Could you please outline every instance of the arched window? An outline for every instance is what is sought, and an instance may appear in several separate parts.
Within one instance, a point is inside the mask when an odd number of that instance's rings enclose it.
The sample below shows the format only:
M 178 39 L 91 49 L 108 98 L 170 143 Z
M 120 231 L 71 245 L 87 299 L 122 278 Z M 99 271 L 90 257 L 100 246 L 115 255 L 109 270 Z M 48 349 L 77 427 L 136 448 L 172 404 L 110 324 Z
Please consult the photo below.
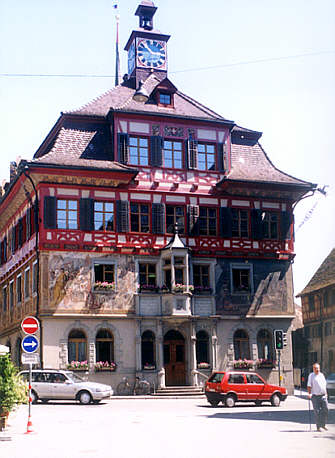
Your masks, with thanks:
M 244 359 L 250 359 L 249 337 L 246 331 L 240 329 L 240 330 L 235 331 L 233 340 L 234 342 L 234 348 L 235 360 Z
M 79 330 L 74 330 L 70 332 L 68 339 L 68 362 L 70 363 L 73 361 L 87 361 L 87 343 L 85 333 Z
M 21 359 L 22 349 L 21 347 L 22 341 L 21 337 L 17 338 L 15 345 L 15 363 L 17 367 L 20 367 L 21 365 Z
M 155 369 L 156 367 L 155 356 L 155 336 L 153 332 L 151 331 L 146 331 L 142 334 L 141 342 L 141 346 L 142 368 L 145 369 Z
M 96 336 L 96 361 L 98 362 L 102 361 L 103 362 L 114 362 L 114 341 L 113 334 L 109 330 L 105 329 L 101 329 Z
M 206 331 L 200 330 L 196 335 L 196 354 L 197 364 L 204 363 L 209 363 L 209 339 L 208 335 Z
M 263 329 L 258 332 L 257 337 L 258 358 L 261 359 L 269 360 L 273 360 L 274 358 L 272 334 L 268 330 L 264 329 Z

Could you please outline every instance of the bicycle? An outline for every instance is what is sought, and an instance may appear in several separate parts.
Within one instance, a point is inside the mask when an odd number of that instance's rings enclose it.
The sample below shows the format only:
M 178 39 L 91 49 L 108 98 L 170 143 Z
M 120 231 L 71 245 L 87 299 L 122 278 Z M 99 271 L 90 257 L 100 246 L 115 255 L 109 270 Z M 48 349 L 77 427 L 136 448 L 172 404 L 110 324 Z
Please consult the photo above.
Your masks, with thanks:
M 149 394 L 151 390 L 150 387 L 150 383 L 145 380 L 141 380 L 137 375 L 133 384 L 129 382 L 127 377 L 124 377 L 122 382 L 119 383 L 116 388 L 117 395 L 123 396 L 134 395 L 145 395 Z

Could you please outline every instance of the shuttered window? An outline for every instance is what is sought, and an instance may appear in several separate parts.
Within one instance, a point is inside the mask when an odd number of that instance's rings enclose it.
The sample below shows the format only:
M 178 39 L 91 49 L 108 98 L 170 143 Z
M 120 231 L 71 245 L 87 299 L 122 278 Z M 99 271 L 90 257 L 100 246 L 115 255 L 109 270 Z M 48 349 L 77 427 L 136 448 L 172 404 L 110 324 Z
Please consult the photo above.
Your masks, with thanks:
M 46 196 L 44 199 L 44 227 L 47 229 L 54 229 L 57 227 L 56 214 L 56 198 L 52 196 Z M 29 213 L 31 217 L 32 212 L 30 208 L 29 210 L 31 211 Z M 30 217 L 30 222 L 31 224 L 32 220 Z
M 177 223 L 177 225 L 179 234 L 184 234 L 185 232 L 185 207 L 183 206 L 178 206 L 166 205 L 166 232 L 169 233 L 174 233 L 175 227 Z
M 221 207 L 220 210 L 220 235 L 224 238 L 231 238 L 232 236 L 232 218 L 231 209 L 226 207 Z
M 94 230 L 94 200 L 89 198 L 81 198 L 79 201 L 79 226 L 81 230 L 86 231 L 90 231 Z
M 198 145 L 198 149 L 197 160 L 198 164 L 197 168 L 200 170 L 215 170 L 216 168 L 216 164 L 215 155 L 216 153 L 214 144 L 200 143 L 199 141 Z
M 165 232 L 164 221 L 164 205 L 160 203 L 153 203 L 152 206 L 152 232 L 155 234 L 162 234 Z
M 149 146 L 147 138 L 139 137 L 134 137 L 130 136 L 129 139 L 129 164 L 136 165 L 140 165 L 145 166 L 149 164 Z
M 129 205 L 128 201 L 117 201 L 116 204 L 116 211 L 117 215 L 116 217 L 117 231 L 120 232 L 128 232 L 129 230 Z
M 124 133 L 118 133 L 117 137 L 118 139 L 118 160 L 120 163 L 127 164 L 129 160 L 129 138 L 128 134 Z
M 131 203 L 130 206 L 130 211 L 131 231 L 134 232 L 145 232 L 145 233 L 149 232 L 150 227 L 149 226 L 149 205 L 145 204 Z
M 78 200 L 57 199 L 57 229 L 78 229 Z
M 258 209 L 253 209 L 251 212 L 251 226 L 252 238 L 255 240 L 259 240 L 263 238 L 263 219 L 265 215 L 265 213 Z M 266 225 L 264 225 L 264 229 L 268 229 Z
M 204 207 L 199 207 L 199 235 L 215 236 L 217 233 L 217 213 L 216 208 Z
M 183 168 L 182 151 L 182 142 L 180 141 L 165 140 L 164 143 L 164 149 L 163 153 L 164 161 L 164 166 L 167 168 L 174 168 L 179 169 Z
M 293 217 L 291 213 L 287 211 L 283 211 L 282 213 L 281 211 L 280 224 L 281 240 L 290 240 L 291 238 L 291 225 L 293 221 Z
M 185 145 L 186 147 L 187 165 L 189 169 L 197 169 L 198 167 L 198 142 L 195 140 L 190 139 L 186 141 Z
M 263 238 L 268 239 L 278 239 L 279 237 L 279 213 L 275 212 L 263 212 L 262 215 L 262 232 Z
M 188 229 L 189 235 L 196 236 L 194 235 L 199 235 L 199 206 L 193 205 L 189 205 L 188 208 Z
M 249 214 L 247 210 L 233 209 L 231 209 L 232 215 L 232 236 L 235 237 L 244 238 L 248 238 L 249 236 Z
M 114 202 L 104 202 L 94 201 L 94 229 L 101 231 L 115 231 L 114 216 Z

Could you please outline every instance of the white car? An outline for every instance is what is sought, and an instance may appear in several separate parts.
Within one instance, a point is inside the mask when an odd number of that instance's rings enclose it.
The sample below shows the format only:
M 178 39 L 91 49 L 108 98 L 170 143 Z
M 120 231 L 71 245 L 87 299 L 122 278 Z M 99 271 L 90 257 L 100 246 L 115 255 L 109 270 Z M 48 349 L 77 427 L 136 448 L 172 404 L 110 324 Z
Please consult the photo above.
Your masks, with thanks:
M 104 399 L 109 398 L 113 393 L 112 387 L 104 384 L 86 381 L 71 371 L 47 369 L 32 370 L 32 385 L 31 394 L 32 402 L 35 403 L 39 400 L 46 402 L 50 400 L 77 400 L 82 404 L 97 403 Z M 29 371 L 25 370 L 18 373 L 25 381 L 29 381 Z

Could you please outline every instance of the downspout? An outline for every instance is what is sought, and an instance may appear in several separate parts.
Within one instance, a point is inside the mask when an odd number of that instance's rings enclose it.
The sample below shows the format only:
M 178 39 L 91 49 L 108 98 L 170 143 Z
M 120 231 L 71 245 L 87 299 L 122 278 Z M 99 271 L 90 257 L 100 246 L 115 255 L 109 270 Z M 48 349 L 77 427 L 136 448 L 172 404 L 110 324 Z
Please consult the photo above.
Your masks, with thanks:
M 39 317 L 40 313 L 40 277 L 39 242 L 39 203 L 37 190 L 33 180 L 27 172 L 28 168 L 26 165 L 23 169 L 23 173 L 30 182 L 33 188 L 35 195 L 35 209 L 34 213 L 35 221 L 35 243 L 36 263 L 37 267 L 36 302 L 36 310 L 35 317 L 39 320 L 40 330 L 40 364 L 43 369 L 43 337 L 42 322 Z

